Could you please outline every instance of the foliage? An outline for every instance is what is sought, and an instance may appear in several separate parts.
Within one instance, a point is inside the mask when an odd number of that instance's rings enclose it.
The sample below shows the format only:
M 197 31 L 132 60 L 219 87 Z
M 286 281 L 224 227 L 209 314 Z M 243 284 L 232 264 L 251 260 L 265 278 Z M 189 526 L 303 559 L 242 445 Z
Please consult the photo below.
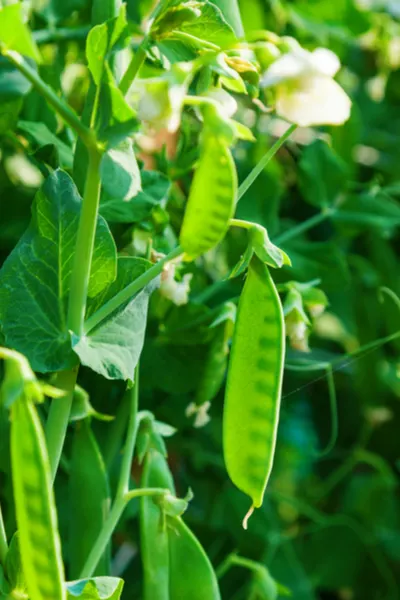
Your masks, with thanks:
M 115 0 L 0 1 L 0 599 L 60 600 L 85 599 L 204 600 L 343 599 L 394 600 L 399 597 L 400 538 L 398 428 L 400 413 L 400 274 L 397 257 L 400 219 L 399 144 L 400 12 L 391 0 Z

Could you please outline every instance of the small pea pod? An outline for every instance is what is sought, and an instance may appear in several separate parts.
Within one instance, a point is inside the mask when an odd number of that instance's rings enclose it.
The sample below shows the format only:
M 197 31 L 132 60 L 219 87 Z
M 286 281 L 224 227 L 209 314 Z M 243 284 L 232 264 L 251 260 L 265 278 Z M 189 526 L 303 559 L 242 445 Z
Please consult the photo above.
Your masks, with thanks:
M 220 242 L 228 230 L 230 220 L 234 213 L 237 194 L 237 176 L 236 169 L 232 155 L 226 141 L 208 131 L 204 134 L 199 163 L 193 179 L 180 236 L 180 243 L 189 258 L 193 259 L 208 251 Z
M 144 577 L 144 587 L 143 600 L 169 600 L 169 562 L 168 533 L 160 509 L 151 498 L 144 497 L 141 501 L 140 511 L 141 549 Z M 157 487 L 174 490 L 172 478 L 165 459 L 158 451 L 150 450 L 146 455 L 141 483 L 141 487 Z
M 76 424 L 72 447 L 71 470 L 69 482 L 69 496 L 70 500 L 69 509 L 69 579 L 78 579 L 92 547 L 95 542 L 109 512 L 110 500 L 110 493 L 107 474 L 102 456 L 88 419 L 85 419 Z M 104 554 L 93 575 L 109 575 L 109 547 Z
M 56 507 L 51 482 L 50 468 L 43 430 L 34 403 L 24 394 L 11 406 L 11 453 L 13 486 L 16 510 L 16 516 L 19 533 L 21 560 L 30 600 L 65 600 L 66 594 L 63 586 L 64 578 L 61 548 L 57 525 Z
M 229 364 L 223 420 L 223 439 L 225 463 L 230 477 L 235 485 L 252 498 L 253 507 L 261 507 L 264 493 L 272 469 L 278 426 L 285 349 L 284 318 L 280 300 L 267 266 L 255 256 L 250 262 L 247 278 L 240 299 Z
M 181 518 L 170 519 L 168 530 L 170 570 L 170 600 L 220 600 L 220 594 L 216 575 L 206 553 L 195 536 L 185 524 Z

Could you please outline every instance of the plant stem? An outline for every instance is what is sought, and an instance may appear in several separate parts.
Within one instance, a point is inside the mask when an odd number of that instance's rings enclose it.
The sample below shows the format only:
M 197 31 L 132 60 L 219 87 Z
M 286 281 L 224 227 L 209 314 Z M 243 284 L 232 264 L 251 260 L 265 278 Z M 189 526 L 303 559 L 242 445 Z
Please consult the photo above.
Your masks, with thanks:
M 251 222 L 239 219 L 231 219 L 229 223 L 231 227 L 237 227 L 249 230 L 250 229 L 254 228 L 255 224 Z
M 8 546 L 6 533 L 4 523 L 1 506 L 0 507 L 0 564 L 4 565 L 6 556 L 8 551 Z
M 86 146 L 93 149 L 97 147 L 96 135 L 88 128 L 84 125 L 74 111 L 62 99 L 58 97 L 54 90 L 43 81 L 39 75 L 24 59 L 20 54 L 14 51 L 0 48 L 0 54 L 2 54 L 30 81 L 36 89 L 55 110 L 60 116 L 78 135 Z
M 52 480 L 54 481 L 57 471 L 66 435 L 69 419 L 73 398 L 74 390 L 78 372 L 78 367 L 69 371 L 58 372 L 55 384 L 55 386 L 66 391 L 66 396 L 52 400 L 45 428 L 45 433 L 50 464 Z
M 275 155 L 281 147 L 296 129 L 298 125 L 291 125 L 287 130 L 276 142 L 270 149 L 263 157 L 256 166 L 246 178 L 239 187 L 237 201 L 238 203 L 239 201 L 252 185 L 270 161 Z
M 33 32 L 33 37 L 37 44 L 44 44 L 48 43 L 59 42 L 78 41 L 85 40 L 91 28 L 84 26 L 83 27 L 48 29 L 38 30 Z
M 298 225 L 293 227 L 279 236 L 272 241 L 278 245 L 284 243 L 292 239 L 314 227 L 331 217 L 334 214 L 335 210 L 334 208 L 327 208 L 322 212 L 301 223 Z
M 129 65 L 120 82 L 119 87 L 120 90 L 125 96 L 137 75 L 146 58 L 146 51 L 149 38 L 145 37 L 135 53 Z
M 86 321 L 84 329 L 85 335 L 93 329 L 102 321 L 112 314 L 113 312 L 130 299 L 160 274 L 168 263 L 184 254 L 182 248 L 179 246 L 158 262 L 107 302 Z
M 138 410 L 139 384 L 139 364 L 135 367 L 134 382 L 131 388 L 127 390 L 127 394 L 129 394 L 129 418 L 125 445 L 123 449 L 123 457 L 118 485 L 116 495 L 117 498 L 124 497 L 129 489 L 131 467 L 138 430 L 138 418 L 137 420 Z
M 70 291 L 68 310 L 68 328 L 80 337 L 83 333 L 85 312 L 95 238 L 101 186 L 100 165 L 102 157 L 101 153 L 92 149 L 89 153 L 89 161 L 82 207 L 79 223 L 74 258 L 73 268 L 71 276 Z

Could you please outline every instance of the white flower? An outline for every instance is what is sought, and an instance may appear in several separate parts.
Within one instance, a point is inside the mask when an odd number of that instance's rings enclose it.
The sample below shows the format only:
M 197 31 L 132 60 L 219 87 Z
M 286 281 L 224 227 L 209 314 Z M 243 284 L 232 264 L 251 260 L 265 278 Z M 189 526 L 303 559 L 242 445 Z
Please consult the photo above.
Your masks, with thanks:
M 312 52 L 299 48 L 281 56 L 269 67 L 264 76 L 261 83 L 262 87 L 274 87 L 276 91 L 276 110 L 278 115 L 300 126 L 327 125 L 339 125 L 345 122 L 350 116 L 351 102 L 344 90 L 332 79 L 340 67 L 339 58 L 332 52 L 321 47 Z
M 187 406 L 185 413 L 186 417 L 190 418 L 191 416 L 195 415 L 194 426 L 195 428 L 199 428 L 203 427 L 210 422 L 211 418 L 208 413 L 209 408 L 210 410 L 211 403 L 206 401 L 203 405 L 198 405 L 193 402 Z
M 161 277 L 160 293 L 166 298 L 172 301 L 175 305 L 180 306 L 188 303 L 190 290 L 190 282 L 192 278 L 192 274 L 188 274 L 184 275 L 181 282 L 175 281 L 175 274 L 176 266 L 170 263 L 164 270 Z
M 310 314 L 314 319 L 324 313 L 326 306 L 323 304 L 308 304 L 307 307 Z
M 294 349 L 301 352 L 309 352 L 308 339 L 308 333 L 307 324 L 302 320 L 297 320 L 290 315 L 285 319 L 286 329 L 286 333 L 289 338 L 290 346 Z

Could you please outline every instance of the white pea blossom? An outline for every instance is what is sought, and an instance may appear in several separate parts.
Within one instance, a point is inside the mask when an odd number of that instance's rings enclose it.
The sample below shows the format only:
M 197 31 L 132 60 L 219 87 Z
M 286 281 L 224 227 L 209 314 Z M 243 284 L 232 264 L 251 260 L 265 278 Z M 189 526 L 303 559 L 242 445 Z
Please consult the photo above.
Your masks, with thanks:
M 286 329 L 286 333 L 289 339 L 290 345 L 292 348 L 301 352 L 309 352 L 308 339 L 308 331 L 307 324 L 303 320 L 299 320 L 292 318 L 290 314 L 285 320 Z
M 310 314 L 314 319 L 324 313 L 326 306 L 323 304 L 308 304 L 307 307 Z
M 175 305 L 180 306 L 188 303 L 190 290 L 190 282 L 192 278 L 192 274 L 187 274 L 183 276 L 182 281 L 179 282 L 175 280 L 175 275 L 176 265 L 169 263 L 163 271 L 161 277 L 160 293 L 166 298 L 172 301 Z
M 298 47 L 278 58 L 266 71 L 261 82 L 262 87 L 275 87 L 276 95 L 276 111 L 278 115 L 300 126 L 327 125 L 341 125 L 349 118 L 351 109 L 351 101 L 345 92 L 333 78 L 340 67 L 340 61 L 334 53 L 326 49 L 320 48 L 310 52 Z
M 185 413 L 186 417 L 190 418 L 195 414 L 194 427 L 199 428 L 203 427 L 210 422 L 211 418 L 208 413 L 210 408 L 211 404 L 210 402 L 206 402 L 202 405 L 198 405 L 193 402 L 187 406 Z

